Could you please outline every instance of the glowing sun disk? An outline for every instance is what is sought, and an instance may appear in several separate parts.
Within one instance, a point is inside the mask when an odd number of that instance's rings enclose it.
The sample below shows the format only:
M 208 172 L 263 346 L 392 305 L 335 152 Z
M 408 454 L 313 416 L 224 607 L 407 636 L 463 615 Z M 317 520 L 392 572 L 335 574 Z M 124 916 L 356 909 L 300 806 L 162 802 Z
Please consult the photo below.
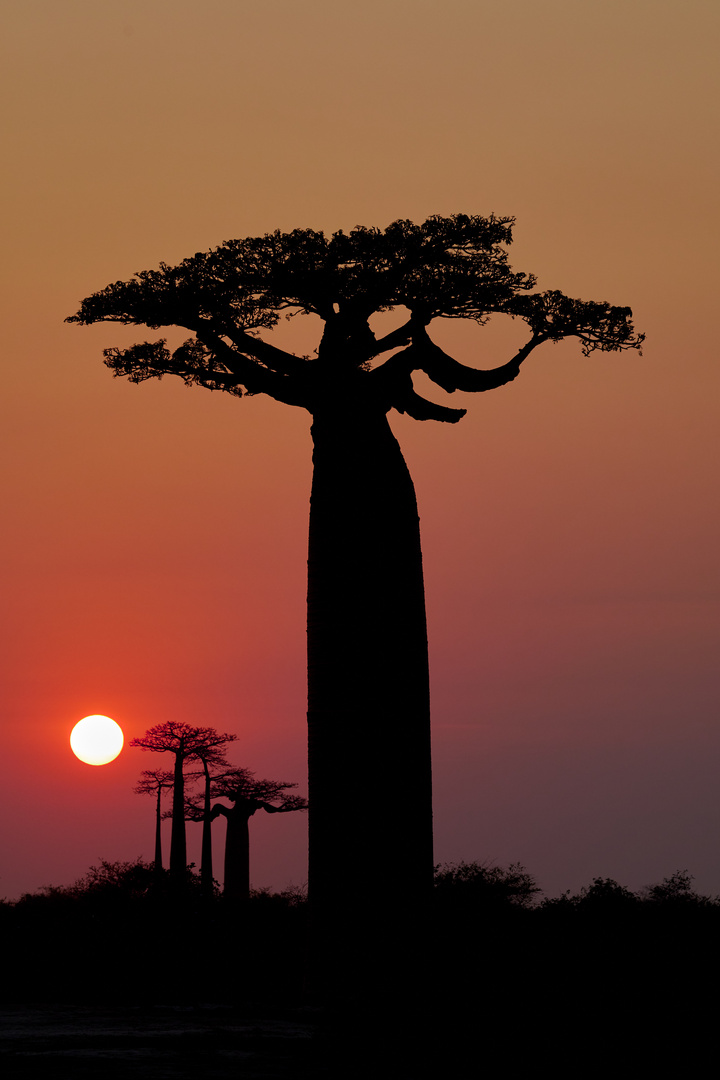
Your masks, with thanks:
M 73 753 L 83 762 L 92 765 L 103 765 L 115 759 L 122 750 L 124 739 L 122 730 L 118 724 L 109 717 L 95 714 L 81 719 L 74 727 L 70 736 L 70 743 Z

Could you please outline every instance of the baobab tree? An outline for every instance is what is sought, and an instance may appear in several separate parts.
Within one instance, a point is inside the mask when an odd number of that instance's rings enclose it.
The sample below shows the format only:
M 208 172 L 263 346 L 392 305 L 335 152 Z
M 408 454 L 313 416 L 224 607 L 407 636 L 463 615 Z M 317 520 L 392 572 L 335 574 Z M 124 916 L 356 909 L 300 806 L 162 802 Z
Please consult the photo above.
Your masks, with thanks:
M 143 770 L 140 780 L 133 790 L 136 794 L 154 795 L 156 801 L 155 854 L 154 859 L 154 866 L 157 874 L 163 870 L 162 854 L 162 847 L 161 824 L 163 817 L 161 806 L 162 794 L 164 790 L 172 788 L 174 781 L 174 775 L 172 771 L 158 770 Z
M 249 851 L 249 820 L 259 809 L 271 814 L 307 810 L 307 800 L 299 796 L 285 794 L 298 784 L 255 779 L 254 773 L 246 769 L 238 768 L 229 770 L 212 782 L 212 796 L 228 798 L 233 806 L 217 803 L 213 805 L 211 815 L 213 819 L 223 815 L 226 819 L 226 833 L 223 894 L 230 899 L 247 899 L 250 891 Z
M 174 754 L 172 820 L 171 831 L 170 872 L 178 879 L 184 877 L 187 865 L 185 815 L 185 786 L 184 765 L 191 760 L 201 760 L 201 754 L 207 755 L 220 749 L 237 736 L 226 733 L 221 734 L 211 727 L 195 727 L 178 721 L 168 721 L 150 728 L 142 737 L 132 739 L 129 746 L 156 753 L 170 753 Z
M 414 373 L 422 372 L 444 391 L 485 392 L 512 382 L 538 345 L 578 337 L 583 354 L 640 348 L 628 308 L 571 299 L 557 291 L 533 292 L 535 277 L 511 269 L 506 249 L 512 238 L 511 217 L 432 216 L 419 226 L 403 219 L 382 230 L 362 227 L 330 236 L 306 229 L 226 242 L 216 249 L 109 286 L 86 299 L 70 321 L 85 325 L 102 321 L 186 328 L 193 335 L 171 353 L 164 339 L 104 350 L 105 362 L 114 373 L 136 383 L 173 373 L 190 384 L 242 397 L 261 393 L 310 413 L 313 454 L 308 566 L 308 623 L 309 897 L 320 950 L 329 953 L 347 915 L 338 911 L 338 895 L 356 906 L 368 934 L 357 950 L 368 957 L 381 920 L 389 935 L 413 950 L 409 897 L 430 896 L 433 870 L 428 652 L 418 512 L 412 481 L 387 417 L 393 409 L 420 421 L 458 422 L 466 412 L 429 401 L 414 389 Z M 489 371 L 458 363 L 431 339 L 428 327 L 437 318 L 467 319 L 481 325 L 498 313 L 526 323 L 528 339 L 511 359 Z M 313 315 L 322 325 L 315 356 L 301 356 L 277 347 L 268 338 L 282 315 Z M 378 338 L 369 323 L 376 312 L 396 314 L 396 327 Z M 403 825 L 387 809 L 402 779 Z M 355 796 L 337 806 L 338 776 Z M 382 881 L 382 913 L 375 902 L 376 881 Z
M 200 746 L 193 756 L 200 761 L 202 768 L 201 776 L 203 783 L 203 798 L 202 813 L 203 835 L 200 859 L 200 881 L 203 892 L 208 895 L 213 893 L 213 825 L 210 813 L 210 790 L 214 776 L 209 770 L 227 768 L 230 764 L 225 754 L 225 746 L 236 739 L 237 735 L 226 734 L 221 736 L 221 741 L 211 745 Z

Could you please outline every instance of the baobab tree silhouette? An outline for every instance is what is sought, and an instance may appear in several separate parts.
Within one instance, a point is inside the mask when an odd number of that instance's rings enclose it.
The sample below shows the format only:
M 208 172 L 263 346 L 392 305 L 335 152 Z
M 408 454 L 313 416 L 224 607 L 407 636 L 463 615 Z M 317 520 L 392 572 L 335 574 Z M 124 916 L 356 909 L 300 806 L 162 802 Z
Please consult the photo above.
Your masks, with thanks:
M 212 856 L 211 789 L 212 778 L 211 769 L 224 769 L 230 764 L 225 756 L 224 747 L 228 742 L 235 741 L 238 736 L 225 733 L 217 742 L 209 742 L 198 747 L 193 755 L 201 763 L 203 784 L 201 865 L 200 874 L 203 893 L 207 896 L 212 895 L 214 884 Z
M 374 964 L 379 952 L 411 955 L 415 930 L 409 897 L 430 896 L 433 870 L 428 652 L 418 512 L 412 481 L 387 417 L 392 408 L 415 419 L 456 423 L 466 412 L 430 402 L 415 391 L 412 374 L 422 372 L 445 391 L 487 391 L 512 381 L 531 352 L 545 342 L 578 337 L 584 353 L 639 348 L 643 337 L 633 330 L 630 309 L 572 299 L 556 291 L 533 293 L 534 277 L 510 268 L 506 248 L 512 238 L 512 217 L 432 216 L 420 225 L 401 219 L 384 230 L 360 227 L 330 236 L 308 229 L 229 241 L 218 248 L 111 285 L 86 299 L 70 321 L 88 325 L 101 321 L 187 328 L 194 335 L 171 353 L 163 340 L 104 350 L 106 366 L 135 382 L 174 373 L 188 383 L 240 396 L 261 393 L 311 413 L 314 468 L 310 504 L 308 598 L 309 893 L 318 953 L 331 957 L 345 925 L 353 923 L 357 956 Z M 492 370 L 477 370 L 457 362 L 431 340 L 427 328 L 435 318 L 470 319 L 481 325 L 498 312 L 526 322 L 529 340 L 508 362 Z M 315 357 L 308 358 L 278 348 L 265 338 L 283 315 L 316 315 L 323 324 Z M 397 313 L 397 327 L 377 339 L 368 322 L 376 312 Z M 389 807 L 402 791 L 402 813 Z M 346 795 L 338 806 L 339 779 Z
M 155 844 L 154 867 L 157 874 L 163 870 L 162 855 L 162 843 L 161 824 L 163 817 L 161 806 L 162 794 L 163 790 L 173 788 L 174 782 L 174 773 L 168 770 L 143 770 L 141 778 L 133 790 L 136 794 L 154 795 L 156 801 L 155 812 L 156 823 L 155 828 Z
M 221 803 L 214 803 L 211 813 L 212 820 L 223 815 L 226 820 L 226 832 L 223 893 L 227 898 L 237 900 L 248 899 L 250 892 L 249 848 L 249 820 L 259 810 L 274 814 L 306 810 L 308 805 L 303 797 L 286 793 L 291 789 L 297 787 L 297 783 L 288 783 L 256 778 L 252 771 L 241 768 L 233 768 L 214 778 L 211 785 L 212 798 L 226 798 L 232 803 L 229 807 Z

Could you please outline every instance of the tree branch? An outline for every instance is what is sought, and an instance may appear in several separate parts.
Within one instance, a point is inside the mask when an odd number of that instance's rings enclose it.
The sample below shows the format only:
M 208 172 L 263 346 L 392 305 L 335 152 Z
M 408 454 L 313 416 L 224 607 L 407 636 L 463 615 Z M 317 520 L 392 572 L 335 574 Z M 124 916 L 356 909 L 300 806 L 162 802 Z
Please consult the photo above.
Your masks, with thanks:
M 296 797 L 291 796 L 279 806 L 258 800 L 259 807 L 269 813 L 281 813 L 298 811 L 307 809 L 307 802 L 304 798 L 296 796 Z
M 452 358 L 431 340 L 424 327 L 420 327 L 413 333 L 413 345 L 404 353 L 398 355 L 403 356 L 410 352 L 413 363 L 411 370 L 423 370 L 429 378 L 448 393 L 458 390 L 468 392 L 481 392 L 499 387 L 516 378 L 522 363 L 536 346 L 547 340 L 545 336 L 536 334 L 505 364 L 497 368 L 487 370 L 475 369 L 462 364 Z
M 285 351 L 265 341 L 235 327 L 228 327 L 223 331 L 226 335 L 243 353 L 261 361 L 264 366 L 274 372 L 290 376 L 303 374 L 307 369 L 308 362 L 294 354 Z M 204 324 L 200 324 L 197 333 L 204 332 Z M 213 328 L 209 327 L 211 333 Z
M 456 423 L 463 418 L 467 410 L 449 408 L 435 403 L 424 398 L 416 393 L 412 385 L 412 380 L 408 376 L 407 385 L 403 386 L 398 385 L 392 401 L 393 406 L 398 412 L 405 413 L 415 420 L 432 420 L 450 423 Z
M 262 392 L 286 404 L 309 408 L 308 396 L 297 377 L 278 373 L 228 345 L 220 336 L 209 328 L 204 327 L 196 332 L 199 341 L 210 349 L 251 394 Z M 245 335 L 256 344 L 258 340 Z
M 370 354 L 370 359 L 392 349 L 405 345 L 409 345 L 412 339 L 412 332 L 413 322 L 411 318 L 405 323 L 383 337 L 377 340 Z

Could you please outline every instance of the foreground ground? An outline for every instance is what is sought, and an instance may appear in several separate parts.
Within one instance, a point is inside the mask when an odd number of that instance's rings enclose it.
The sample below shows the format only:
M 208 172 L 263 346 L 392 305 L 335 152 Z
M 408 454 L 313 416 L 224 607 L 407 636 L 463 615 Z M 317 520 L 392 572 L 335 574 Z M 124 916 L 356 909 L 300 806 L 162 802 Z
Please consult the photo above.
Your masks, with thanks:
M 6 1078 L 123 1078 L 132 1076 L 138 1080 L 186 1080 L 225 1080 L 230 1077 L 240 1080 L 309 1077 L 314 1071 L 312 1040 L 316 1024 L 303 1010 L 256 1011 L 216 1005 L 196 1006 L 108 1006 L 44 1004 L 0 1008 L 0 1073 Z
M 438 879 L 427 936 L 417 944 L 425 977 L 402 998 L 387 995 L 388 972 L 381 969 L 357 992 L 322 1005 L 308 1005 L 304 990 L 306 910 L 302 898 L 258 896 L 239 908 L 189 895 L 180 900 L 104 879 L 100 888 L 49 891 L 0 907 L 3 960 L 0 988 L 0 1074 L 5 1078 L 132 1078 L 136 1080 L 286 1080 L 369 1080 L 490 1076 L 514 1080 L 549 1071 L 557 1077 L 702 1075 L 709 1055 L 715 1056 L 720 1005 L 720 903 L 693 893 L 688 879 L 679 874 L 640 896 L 599 878 L 579 895 L 539 903 L 528 875 L 480 870 Z

